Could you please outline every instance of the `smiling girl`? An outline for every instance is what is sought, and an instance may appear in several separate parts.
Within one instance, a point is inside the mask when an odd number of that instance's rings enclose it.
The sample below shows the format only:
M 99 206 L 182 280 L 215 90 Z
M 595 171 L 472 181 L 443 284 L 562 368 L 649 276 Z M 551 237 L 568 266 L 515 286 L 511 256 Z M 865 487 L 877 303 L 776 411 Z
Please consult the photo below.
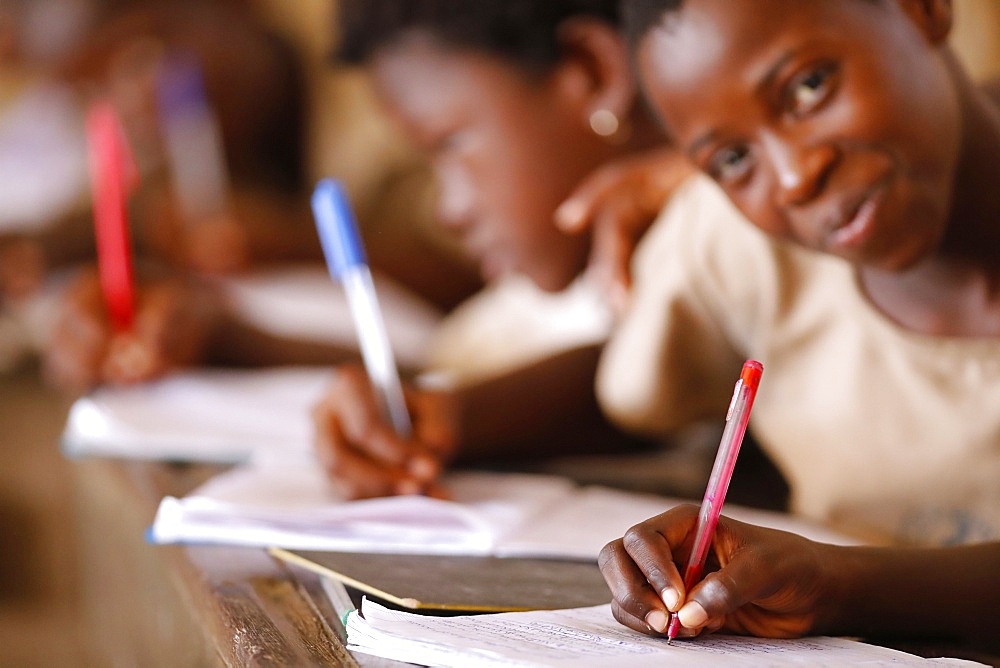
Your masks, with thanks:
M 601 402 L 616 420 L 635 429 L 668 430 L 727 405 L 731 374 L 747 356 L 761 360 L 770 370 L 757 401 L 752 430 L 790 482 L 792 510 L 820 519 L 916 543 L 959 543 L 1000 536 L 1000 184 L 1000 116 L 960 67 L 946 42 L 951 24 L 950 2 L 894 0 L 874 1 L 692 0 L 626 3 L 641 83 L 673 141 L 707 177 L 692 183 L 674 198 L 666 215 L 674 224 L 659 225 L 640 257 L 634 308 L 607 348 L 599 379 Z
M 780 637 L 825 633 L 971 642 L 995 648 L 1000 583 L 996 570 L 1000 533 L 1000 192 L 1000 116 L 963 71 L 945 42 L 951 25 L 951 4 L 945 0 L 625 0 L 627 28 L 648 98 L 676 144 L 706 176 L 673 198 L 666 218 L 642 253 L 634 311 L 609 346 L 601 376 L 601 399 L 618 419 L 636 427 L 666 429 L 727 404 L 732 371 L 745 356 L 761 360 L 770 371 L 756 399 L 752 429 L 790 481 L 793 510 L 916 544 L 980 543 L 949 547 L 836 547 L 723 519 L 713 543 L 714 560 L 704 580 L 687 593 L 674 562 L 684 563 L 696 512 L 693 508 L 676 509 L 637 525 L 602 551 L 601 568 L 612 590 L 615 618 L 640 632 L 662 634 L 672 610 L 691 634 L 711 629 Z

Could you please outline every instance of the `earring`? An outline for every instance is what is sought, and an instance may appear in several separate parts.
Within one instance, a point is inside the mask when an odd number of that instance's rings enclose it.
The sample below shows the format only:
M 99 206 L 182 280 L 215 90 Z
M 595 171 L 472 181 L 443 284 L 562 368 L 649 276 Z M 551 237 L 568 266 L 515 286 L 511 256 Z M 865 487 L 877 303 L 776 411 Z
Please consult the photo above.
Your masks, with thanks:
M 609 109 L 602 108 L 594 111 L 589 118 L 589 123 L 593 132 L 599 136 L 607 138 L 611 137 L 618 132 L 620 125 L 617 115 Z

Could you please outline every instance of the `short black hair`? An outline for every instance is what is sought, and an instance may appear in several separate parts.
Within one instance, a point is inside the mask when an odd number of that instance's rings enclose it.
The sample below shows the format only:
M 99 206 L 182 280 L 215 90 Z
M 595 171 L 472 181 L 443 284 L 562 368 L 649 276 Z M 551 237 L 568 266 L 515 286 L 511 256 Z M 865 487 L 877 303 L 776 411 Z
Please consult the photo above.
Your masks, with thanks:
M 641 41 L 650 30 L 664 22 L 668 13 L 680 10 L 684 0 L 622 0 L 621 4 L 622 20 L 622 30 L 631 52 L 635 52 Z
M 576 16 L 588 16 L 619 26 L 619 0 L 340 0 L 338 4 L 339 44 L 334 55 L 341 61 L 353 64 L 362 64 L 368 61 L 379 48 L 386 46 L 413 30 L 425 31 L 445 45 L 478 50 L 504 57 L 529 69 L 543 69 L 556 63 L 561 56 L 557 35 L 558 27 L 564 20 Z
M 622 30 L 630 51 L 634 53 L 639 46 L 641 41 L 652 28 L 665 24 L 670 14 L 679 11 L 684 4 L 684 0 L 621 0 L 621 22 Z M 877 4 L 881 0 L 866 0 L 871 3 Z

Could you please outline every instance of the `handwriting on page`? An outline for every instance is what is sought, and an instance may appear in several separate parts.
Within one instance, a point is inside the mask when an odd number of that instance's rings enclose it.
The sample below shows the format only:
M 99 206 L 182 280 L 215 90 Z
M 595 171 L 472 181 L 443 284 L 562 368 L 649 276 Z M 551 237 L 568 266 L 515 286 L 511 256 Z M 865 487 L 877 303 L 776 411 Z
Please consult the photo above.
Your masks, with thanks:
M 893 650 L 836 638 L 812 638 L 793 640 L 773 640 L 745 637 L 714 635 L 667 645 L 664 639 L 644 636 L 616 624 L 607 605 L 579 609 L 455 617 L 429 617 L 392 611 L 366 601 L 363 608 L 364 620 L 354 615 L 347 626 L 350 649 L 435 666 L 490 666 L 499 665 L 595 667 L 620 664 L 632 667 L 676 665 L 690 666 L 787 665 L 836 666 L 861 663 L 870 666 L 926 665 L 932 661 Z

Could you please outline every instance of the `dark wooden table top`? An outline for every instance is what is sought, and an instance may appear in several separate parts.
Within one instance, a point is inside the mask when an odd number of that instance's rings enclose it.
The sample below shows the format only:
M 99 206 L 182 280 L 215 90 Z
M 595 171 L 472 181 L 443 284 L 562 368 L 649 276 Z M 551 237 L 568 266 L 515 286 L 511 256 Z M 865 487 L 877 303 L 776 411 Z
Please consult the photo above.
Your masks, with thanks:
M 159 546 L 148 544 L 143 536 L 163 495 L 183 495 L 221 469 L 216 467 L 94 460 L 76 462 L 80 535 L 84 545 L 84 584 L 90 630 L 100 641 L 102 652 L 128 665 L 232 665 L 358 666 L 335 629 L 336 617 L 317 575 L 273 558 L 263 549 L 219 547 Z M 372 665 L 362 657 L 361 665 Z

